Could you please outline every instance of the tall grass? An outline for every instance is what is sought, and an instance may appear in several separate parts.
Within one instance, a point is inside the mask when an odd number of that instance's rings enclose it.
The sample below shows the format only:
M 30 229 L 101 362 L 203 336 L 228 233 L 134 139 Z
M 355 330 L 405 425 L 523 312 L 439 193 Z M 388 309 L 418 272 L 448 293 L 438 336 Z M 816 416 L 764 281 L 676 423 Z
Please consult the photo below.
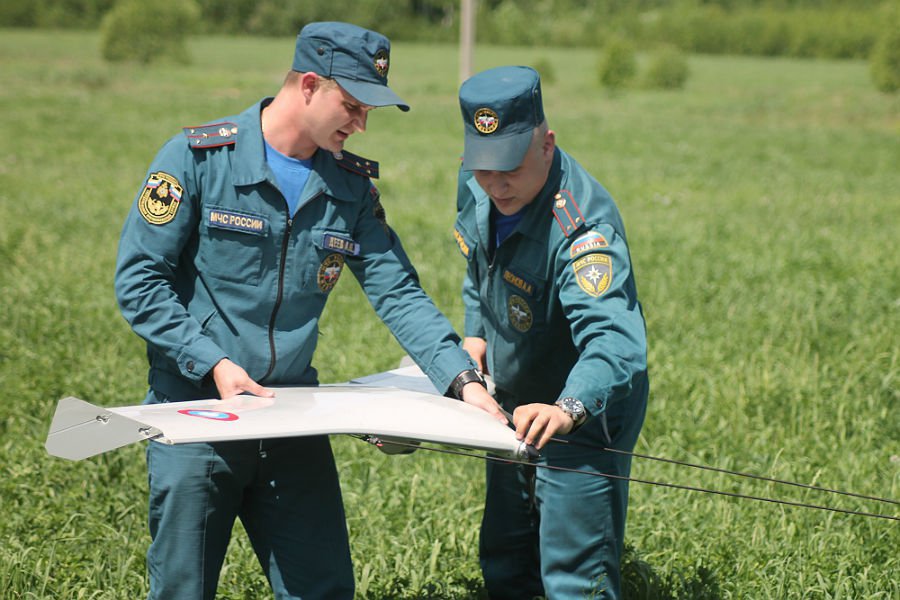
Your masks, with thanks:
M 550 63 L 557 77 L 545 84 L 546 111 L 561 144 L 594 173 L 617 199 L 624 216 L 649 329 L 652 393 L 639 451 L 880 496 L 900 497 L 900 419 L 898 413 L 900 266 L 896 242 L 900 204 L 900 100 L 870 90 L 865 63 L 691 57 L 691 77 L 683 91 L 632 90 L 610 96 L 594 80 L 596 51 L 537 48 L 479 48 L 478 69 L 506 63 Z M 5 393 L 0 409 L 0 598 L 137 598 L 147 594 L 143 558 L 147 543 L 143 449 L 136 445 L 77 464 L 49 458 L 42 446 L 56 399 L 72 394 L 100 404 L 120 405 L 140 402 L 146 385 L 144 348 L 118 315 L 112 291 L 113 262 L 121 223 L 157 147 L 181 127 L 235 113 L 277 88 L 290 62 L 292 40 L 204 38 L 192 41 L 193 66 L 104 65 L 96 34 L 3 31 L 0 37 L 0 139 L 0 387 Z M 897 598 L 900 530 L 895 523 L 634 485 L 629 518 L 627 583 L 636 598 Z M 355 440 L 335 437 L 360 598 L 477 598 L 483 594 L 476 560 L 482 489 L 481 461 L 419 453 L 390 458 Z M 453 47 L 395 44 L 391 77 L 394 88 L 414 106 L 410 114 L 380 108 L 349 149 L 382 162 L 380 187 L 389 221 L 400 233 L 428 291 L 459 327 L 463 314 L 458 289 L 464 266 L 450 234 L 461 140 Z M 327 309 L 316 363 L 324 381 L 337 381 L 393 367 L 403 354 L 348 276 L 338 284 Z M 898 515 L 892 508 L 636 460 L 634 476 Z M 238 524 L 219 587 L 222 598 L 265 598 L 267 586 Z

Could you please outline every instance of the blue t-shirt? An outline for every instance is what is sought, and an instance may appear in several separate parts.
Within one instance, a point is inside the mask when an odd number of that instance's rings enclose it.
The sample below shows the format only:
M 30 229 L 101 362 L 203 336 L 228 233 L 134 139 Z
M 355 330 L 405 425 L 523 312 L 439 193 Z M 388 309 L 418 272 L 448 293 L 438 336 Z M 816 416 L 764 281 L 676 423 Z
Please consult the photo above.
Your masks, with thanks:
M 290 157 L 279 152 L 265 142 L 266 159 L 275 176 L 278 187 L 287 201 L 290 215 L 294 215 L 299 207 L 300 196 L 311 172 L 312 159 L 301 160 Z
M 491 217 L 494 233 L 494 248 L 497 248 L 513 231 L 524 216 L 529 205 L 527 205 L 513 215 L 503 215 L 491 204 Z

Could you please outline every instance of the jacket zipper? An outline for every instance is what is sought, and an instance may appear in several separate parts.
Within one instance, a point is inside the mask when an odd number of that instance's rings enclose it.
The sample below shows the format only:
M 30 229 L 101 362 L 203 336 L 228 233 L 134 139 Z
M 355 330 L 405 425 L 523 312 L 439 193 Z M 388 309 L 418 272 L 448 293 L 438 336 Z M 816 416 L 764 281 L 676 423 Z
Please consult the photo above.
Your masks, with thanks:
M 274 334 L 275 326 L 275 322 L 283 297 L 284 277 L 287 251 L 291 233 L 293 219 L 288 216 L 287 224 L 281 247 L 281 260 L 279 268 L 278 285 L 276 298 L 272 313 L 270 317 L 268 332 L 268 337 L 270 349 L 270 363 L 267 371 L 259 381 L 261 383 L 271 375 L 274 370 L 276 362 L 276 348 Z

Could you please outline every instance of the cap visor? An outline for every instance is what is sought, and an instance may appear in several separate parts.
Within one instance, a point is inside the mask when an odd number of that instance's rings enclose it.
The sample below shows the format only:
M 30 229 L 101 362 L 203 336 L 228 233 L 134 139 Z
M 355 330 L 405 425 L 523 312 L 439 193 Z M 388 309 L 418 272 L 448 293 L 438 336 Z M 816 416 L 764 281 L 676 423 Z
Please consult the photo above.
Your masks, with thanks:
M 344 90 L 360 102 L 367 105 L 379 107 L 386 106 L 395 105 L 403 111 L 407 111 L 411 108 L 388 87 L 383 85 L 338 77 L 335 77 L 335 79 Z
M 522 162 L 533 137 L 533 130 L 529 130 L 500 138 L 495 138 L 466 132 L 464 144 L 464 151 L 462 169 L 467 171 L 480 170 L 509 171 L 516 169 Z

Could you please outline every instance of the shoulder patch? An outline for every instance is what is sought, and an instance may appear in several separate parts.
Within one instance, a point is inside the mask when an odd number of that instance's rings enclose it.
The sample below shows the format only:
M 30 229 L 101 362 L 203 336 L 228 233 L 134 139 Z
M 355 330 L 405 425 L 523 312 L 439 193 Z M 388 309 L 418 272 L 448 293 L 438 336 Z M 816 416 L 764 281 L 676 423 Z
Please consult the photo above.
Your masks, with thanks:
M 229 122 L 222 122 L 195 127 L 187 127 L 183 128 L 184 135 L 187 137 L 190 147 L 200 149 L 218 147 L 235 144 L 238 132 L 238 128 L 236 124 Z
M 578 255 L 604 248 L 608 248 L 609 244 L 604 235 L 596 231 L 591 230 L 581 235 L 573 241 L 570 247 L 570 258 L 574 258 Z
M 579 287 L 591 297 L 600 297 L 608 290 L 612 282 L 613 275 L 612 260 L 608 255 L 597 253 L 584 255 L 571 264 Z
M 386 216 L 386 212 L 381 202 L 380 194 L 376 186 L 370 182 L 370 193 L 373 199 L 373 207 L 372 211 L 375 218 L 381 225 L 386 234 L 390 235 L 390 229 L 387 223 Z
M 369 160 L 346 151 L 336 153 L 332 153 L 339 166 L 356 174 L 375 179 L 379 177 L 379 166 L 378 162 Z
M 155 225 L 163 225 L 173 220 L 179 207 L 183 192 L 183 187 L 175 176 L 160 171 L 150 174 L 144 187 L 138 199 L 138 209 L 142 217 L 149 223 Z
M 584 224 L 584 218 L 577 204 L 569 191 L 562 189 L 554 196 L 553 214 L 564 235 L 568 237 L 577 230 Z

